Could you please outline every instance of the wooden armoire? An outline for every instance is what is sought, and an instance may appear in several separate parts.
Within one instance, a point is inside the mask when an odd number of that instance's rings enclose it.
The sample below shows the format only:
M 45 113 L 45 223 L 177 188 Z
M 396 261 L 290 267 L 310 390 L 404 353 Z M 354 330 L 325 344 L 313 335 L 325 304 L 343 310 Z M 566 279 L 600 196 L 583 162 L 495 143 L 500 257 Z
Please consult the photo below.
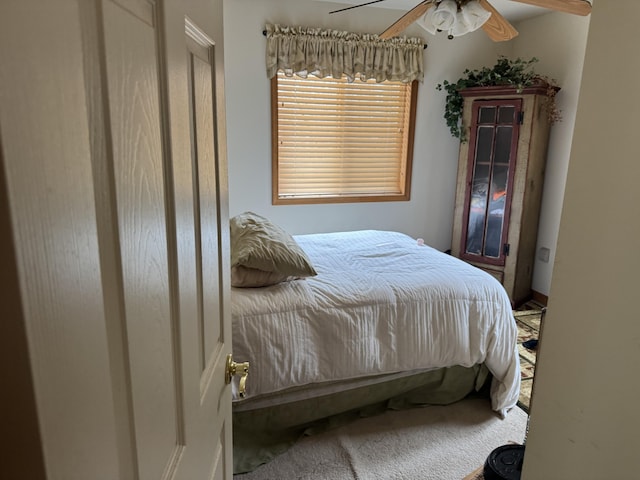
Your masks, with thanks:
M 451 254 L 488 272 L 503 284 L 514 307 L 530 298 L 540 208 L 550 126 L 548 107 L 547 85 L 537 85 L 518 91 L 514 87 L 497 86 L 468 88 L 460 92 L 464 99 L 462 126 L 467 138 L 460 145 Z

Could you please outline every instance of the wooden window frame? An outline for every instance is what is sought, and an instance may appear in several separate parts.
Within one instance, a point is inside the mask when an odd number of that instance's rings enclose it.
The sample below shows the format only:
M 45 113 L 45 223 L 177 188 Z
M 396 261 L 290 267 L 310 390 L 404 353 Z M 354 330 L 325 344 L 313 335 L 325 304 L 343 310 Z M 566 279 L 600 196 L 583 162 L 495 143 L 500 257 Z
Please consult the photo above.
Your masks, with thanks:
M 401 192 L 397 194 L 380 194 L 376 193 L 361 195 L 319 195 L 315 197 L 308 196 L 302 197 L 281 197 L 279 190 L 279 147 L 278 108 L 278 74 L 271 79 L 271 113 L 272 135 L 272 205 L 320 204 L 343 203 L 410 201 L 410 193 L 413 153 L 415 133 L 415 123 L 417 102 L 418 80 L 411 82 L 411 88 L 407 136 L 406 153 L 405 158 L 401 160 L 400 168 L 404 170 L 403 174 L 404 178 L 400 186 Z

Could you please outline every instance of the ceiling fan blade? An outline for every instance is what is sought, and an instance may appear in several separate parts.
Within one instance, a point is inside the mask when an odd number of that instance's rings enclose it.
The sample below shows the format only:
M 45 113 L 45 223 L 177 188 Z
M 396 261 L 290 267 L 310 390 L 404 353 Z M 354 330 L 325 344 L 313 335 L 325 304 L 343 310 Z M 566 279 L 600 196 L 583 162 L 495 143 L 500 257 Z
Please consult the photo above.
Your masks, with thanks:
M 481 6 L 487 11 L 491 12 L 491 16 L 489 18 L 482 26 L 482 28 L 489 37 L 494 41 L 506 41 L 510 40 L 518 35 L 517 31 L 493 6 L 486 0 L 479 0 Z
M 590 14 L 592 9 L 591 3 L 586 0 L 512 0 L 517 2 L 550 9 L 573 14 L 585 16 Z
M 432 0 L 428 0 L 420 3 L 410 10 L 382 33 L 378 36 L 383 39 L 387 39 L 396 36 L 406 29 L 409 25 L 426 13 L 434 4 Z

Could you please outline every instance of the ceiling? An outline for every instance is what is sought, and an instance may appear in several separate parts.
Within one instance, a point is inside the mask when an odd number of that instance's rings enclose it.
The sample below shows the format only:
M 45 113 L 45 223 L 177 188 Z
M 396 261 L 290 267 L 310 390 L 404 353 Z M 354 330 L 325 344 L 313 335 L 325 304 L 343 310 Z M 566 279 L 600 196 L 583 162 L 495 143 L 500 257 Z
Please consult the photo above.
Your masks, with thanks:
M 508 20 L 513 22 L 550 12 L 551 10 L 546 9 L 523 4 L 515 1 L 505 0 L 490 0 L 490 3 Z M 421 0 L 386 0 L 375 4 L 369 5 L 370 8 L 386 8 L 407 11 L 418 4 Z M 313 0 L 320 2 L 328 2 L 334 4 L 357 5 L 365 3 L 371 0 Z M 341 13 L 344 14 L 349 14 L 349 10 Z

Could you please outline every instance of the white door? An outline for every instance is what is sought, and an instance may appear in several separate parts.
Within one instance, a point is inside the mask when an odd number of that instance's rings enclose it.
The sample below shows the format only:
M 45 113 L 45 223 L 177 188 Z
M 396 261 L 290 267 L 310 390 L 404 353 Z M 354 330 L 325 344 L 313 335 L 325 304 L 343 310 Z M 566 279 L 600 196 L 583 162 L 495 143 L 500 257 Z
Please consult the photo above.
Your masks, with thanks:
M 32 379 L 42 467 L 48 479 L 231 479 L 231 392 L 225 384 L 225 359 L 230 352 L 229 259 L 222 51 L 222 0 L 12 0 L 0 6 L 0 82 L 1 86 L 0 131 L 4 174 L 20 297 L 14 301 L 21 309 Z

